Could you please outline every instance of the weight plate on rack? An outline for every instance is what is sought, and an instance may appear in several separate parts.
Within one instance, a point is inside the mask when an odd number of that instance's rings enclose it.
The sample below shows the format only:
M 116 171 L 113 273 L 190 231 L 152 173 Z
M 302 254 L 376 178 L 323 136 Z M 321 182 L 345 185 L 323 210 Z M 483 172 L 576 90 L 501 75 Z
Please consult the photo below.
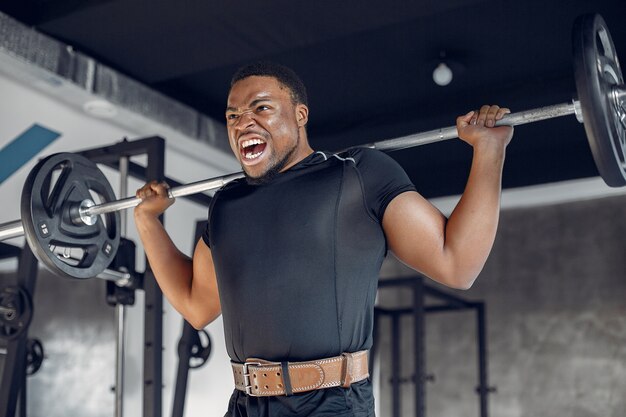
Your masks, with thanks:
M 20 287 L 16 286 L 4 287 L 0 292 L 0 339 L 5 338 L 10 340 L 15 339 L 28 329 L 32 318 L 32 301 L 27 291 Z
M 599 14 L 589 14 L 578 17 L 573 27 L 573 46 L 575 79 L 586 133 L 596 165 L 601 176 L 609 186 L 616 187 L 626 185 L 626 118 L 619 117 L 625 112 L 621 101 L 619 92 L 624 90 L 624 80 L 614 45 L 605 22 Z
M 38 339 L 28 339 L 26 343 L 26 374 L 29 376 L 33 375 L 39 371 L 45 358 L 45 354 L 42 342 Z
M 82 201 L 91 200 L 98 204 L 114 201 L 115 195 L 105 176 L 92 161 L 80 155 L 69 153 L 60 153 L 51 155 L 42 160 L 33 168 L 24 185 L 21 200 L 21 214 L 24 233 L 29 245 L 39 260 L 55 273 L 75 278 L 89 278 L 97 276 L 109 265 L 116 253 L 120 241 L 119 220 L 119 212 L 113 212 L 98 216 L 94 225 L 88 225 L 76 219 L 75 212 Z

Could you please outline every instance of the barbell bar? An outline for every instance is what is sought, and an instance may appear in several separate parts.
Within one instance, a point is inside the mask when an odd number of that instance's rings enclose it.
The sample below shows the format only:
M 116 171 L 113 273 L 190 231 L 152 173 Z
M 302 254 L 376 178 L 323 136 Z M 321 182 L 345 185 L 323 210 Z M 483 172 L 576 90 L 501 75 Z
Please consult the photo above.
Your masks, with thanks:
M 506 115 L 495 123 L 496 126 L 516 126 L 575 114 L 580 123 L 583 123 L 579 100 L 572 100 L 572 102 L 542 107 Z M 358 146 L 387 151 L 395 151 L 458 138 L 458 133 L 455 126 L 450 126 L 407 136 L 385 140 Z M 100 204 L 92 204 L 92 200 L 83 200 L 76 213 L 84 224 L 94 224 L 98 215 L 129 209 L 137 206 L 142 200 L 136 197 L 130 197 Z M 168 189 L 169 198 L 181 197 L 211 190 L 217 189 L 234 180 L 245 177 L 244 172 L 239 172 L 200 181 Z M 0 241 L 21 236 L 25 233 L 20 219 L 0 225 Z
M 538 108 L 506 115 L 500 120 L 496 122 L 496 126 L 515 126 L 575 114 L 578 120 L 582 122 L 582 114 L 580 114 L 580 104 L 576 99 L 570 103 L 566 103 Z M 456 126 L 450 126 L 407 136 L 380 141 L 360 146 L 385 151 L 394 151 L 453 139 L 458 137 Z M 92 225 L 96 222 L 99 215 L 120 211 L 136 207 L 142 200 L 136 197 L 130 197 L 95 205 L 91 199 L 87 199 L 80 202 L 78 207 L 73 209 L 73 217 L 75 221 L 79 219 L 86 225 Z M 231 174 L 199 181 L 169 189 L 167 194 L 171 198 L 175 198 L 217 189 L 234 180 L 245 177 L 243 171 Z M 21 220 L 17 220 L 0 225 L 0 241 L 24 235 L 24 228 Z
M 90 205 L 93 201 L 89 199 L 81 201 L 77 211 L 74 219 L 78 218 L 87 225 L 94 224 L 97 220 L 97 216 L 136 207 L 142 200 L 136 197 L 129 197 L 100 204 Z M 219 188 L 231 181 L 245 176 L 242 172 L 227 175 L 199 181 L 185 185 L 172 188 L 168 190 L 168 196 L 171 198 L 181 197 L 215 189 Z M 25 234 L 22 219 L 0 224 L 0 241 L 2 241 L 22 236 Z
M 21 202 L 22 219 L 0 225 L 0 241 L 24 235 L 29 245 L 38 258 L 55 272 L 77 278 L 88 278 L 102 273 L 116 252 L 119 241 L 119 211 L 137 206 L 142 199 L 132 197 L 116 200 L 110 185 L 94 163 L 76 154 L 62 153 L 52 155 L 40 161 L 30 173 L 24 186 Z M 515 126 L 574 114 L 579 122 L 584 123 L 587 136 L 599 173 L 607 184 L 614 187 L 626 185 L 626 89 L 614 46 L 604 20 L 598 14 L 583 15 L 576 20 L 573 31 L 574 69 L 579 100 L 506 115 L 495 126 L 507 125 Z M 444 141 L 458 137 L 457 127 L 452 126 L 359 146 L 388 151 L 392 151 Z M 232 181 L 244 177 L 242 171 L 177 187 L 168 190 L 169 197 L 175 198 L 219 188 Z M 50 191 L 51 177 L 54 171 L 62 171 Z M 91 193 L 95 191 L 102 201 L 97 205 Z M 77 248 L 83 252 L 77 257 L 71 252 Z
M 579 122 L 583 122 L 579 101 L 573 99 L 571 103 L 563 103 L 505 115 L 502 119 L 495 122 L 496 126 L 508 125 L 515 126 L 575 114 Z M 415 134 L 359 146 L 386 151 L 394 151 L 453 139 L 459 137 L 455 125 Z M 92 200 L 84 200 L 76 213 L 85 224 L 92 224 L 98 215 L 119 211 L 135 207 L 142 201 L 139 197 L 130 197 L 100 204 L 92 204 Z M 229 182 L 245 176 L 243 172 L 240 172 L 199 181 L 169 189 L 167 194 L 171 198 L 181 197 L 220 188 Z M 6 240 L 24 235 L 24 230 L 21 219 L 0 224 L 0 241 Z
M 572 103 L 566 103 L 538 108 L 506 115 L 500 120 L 496 122 L 496 126 L 515 126 L 575 114 L 579 122 L 583 123 L 579 101 L 573 99 Z M 390 139 L 359 146 L 386 151 L 394 151 L 453 139 L 459 137 L 455 126 L 450 126 L 398 138 Z M 93 223 L 98 215 L 119 211 L 135 207 L 142 201 L 138 197 L 129 197 L 105 203 L 90 205 L 92 200 L 84 200 L 77 212 L 79 218 L 86 224 Z M 244 172 L 239 172 L 199 181 L 169 189 L 167 194 L 171 198 L 180 197 L 217 189 L 234 180 L 245 177 Z M 21 220 L 0 224 L 0 241 L 25 235 Z
M 234 180 L 245 177 L 244 172 L 239 172 L 204 180 L 172 188 L 168 190 L 168 197 L 171 198 L 181 197 L 211 190 L 217 189 Z M 90 206 L 85 206 L 78 209 L 78 214 L 82 221 L 86 223 L 93 221 L 93 218 L 99 215 L 132 208 L 138 205 L 142 200 L 137 197 L 129 197 L 123 199 L 106 203 Z
M 579 101 L 574 99 L 571 103 L 566 103 L 558 104 L 505 115 L 501 120 L 496 121 L 495 125 L 498 126 L 506 125 L 511 126 L 516 126 L 540 121 L 574 114 L 579 122 L 583 124 L 583 118 Z M 458 133 L 455 125 L 449 127 L 441 128 L 393 139 L 376 142 L 364 146 L 385 151 L 393 151 L 434 143 L 445 141 L 451 139 L 458 138 Z
M 430 131 L 393 139 L 386 140 L 359 146 L 386 151 L 394 151 L 452 139 L 459 137 L 455 125 Z M 580 108 L 578 100 L 573 102 L 539 108 L 506 115 L 500 120 L 496 122 L 497 126 L 507 125 L 514 126 L 574 114 L 582 121 L 582 115 L 576 113 L 576 108 Z M 234 180 L 245 177 L 244 172 L 237 172 L 172 188 L 168 190 L 169 199 L 217 189 Z M 116 211 L 132 208 L 140 204 L 142 200 L 136 197 L 129 197 L 115 201 L 94 205 L 86 201 L 83 206 L 79 208 L 77 214 L 84 223 L 88 224 L 94 221 L 96 216 Z
M 93 201 L 89 199 L 82 201 L 77 210 L 74 220 L 78 218 L 84 223 L 88 225 L 93 224 L 99 215 L 128 209 L 137 206 L 142 200 L 136 197 L 129 197 L 122 199 L 99 204 L 90 205 Z M 168 189 L 168 198 L 177 198 L 219 188 L 231 181 L 237 179 L 244 177 L 243 171 L 200 181 Z M 24 231 L 22 220 L 16 220 L 9 222 L 0 224 L 0 241 L 6 240 L 24 235 Z

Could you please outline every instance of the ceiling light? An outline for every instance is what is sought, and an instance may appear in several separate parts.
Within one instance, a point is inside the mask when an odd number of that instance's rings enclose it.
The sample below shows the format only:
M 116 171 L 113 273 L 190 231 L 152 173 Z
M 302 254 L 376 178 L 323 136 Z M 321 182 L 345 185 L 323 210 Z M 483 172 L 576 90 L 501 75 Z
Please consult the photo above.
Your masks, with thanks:
M 112 118 L 117 115 L 117 109 L 114 105 L 109 102 L 105 100 L 92 100 L 84 103 L 83 108 L 85 112 L 95 117 L 102 118 Z
M 433 73 L 433 80 L 436 84 L 440 86 L 444 86 L 449 85 L 453 78 L 453 73 L 452 71 L 445 62 L 440 62 L 434 70 Z

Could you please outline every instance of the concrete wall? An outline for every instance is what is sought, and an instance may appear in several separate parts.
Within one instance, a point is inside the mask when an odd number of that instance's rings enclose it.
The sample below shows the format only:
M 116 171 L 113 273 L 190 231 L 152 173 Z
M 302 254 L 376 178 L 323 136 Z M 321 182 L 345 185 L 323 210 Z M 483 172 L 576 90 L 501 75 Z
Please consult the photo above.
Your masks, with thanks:
M 506 210 L 502 213 L 500 227 L 493 252 L 481 276 L 469 291 L 448 290 L 463 298 L 486 301 L 487 316 L 490 384 L 498 388 L 490 398 L 490 415 L 501 417 L 565 416 L 576 417 L 622 417 L 626 415 L 626 221 L 624 215 L 626 197 L 610 197 L 542 207 Z M 476 349 L 474 315 L 469 312 L 431 314 L 426 317 L 426 372 L 435 375 L 435 381 L 427 384 L 427 416 L 478 416 Z M 389 372 L 389 341 L 382 338 L 380 416 L 391 415 Z M 403 386 L 403 416 L 413 416 L 412 382 Z M 387 262 L 383 271 L 385 276 L 411 275 L 410 271 L 395 262 Z M 381 297 L 384 304 L 407 305 L 407 294 L 397 292 Z M 403 356 L 410 359 L 412 347 L 410 336 L 403 340 Z M 412 360 L 403 361 L 403 377 L 411 376 Z M 409 336 L 411 323 L 409 318 L 403 322 L 403 331 Z

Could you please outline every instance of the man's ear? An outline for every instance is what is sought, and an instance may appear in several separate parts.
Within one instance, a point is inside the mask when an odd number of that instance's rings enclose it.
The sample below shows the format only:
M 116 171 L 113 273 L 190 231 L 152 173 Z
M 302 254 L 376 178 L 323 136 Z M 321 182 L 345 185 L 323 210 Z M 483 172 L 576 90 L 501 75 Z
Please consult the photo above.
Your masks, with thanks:
M 305 126 L 308 122 L 308 111 L 309 111 L 307 106 L 303 104 L 298 104 L 296 107 L 296 119 L 299 127 L 301 127 Z

